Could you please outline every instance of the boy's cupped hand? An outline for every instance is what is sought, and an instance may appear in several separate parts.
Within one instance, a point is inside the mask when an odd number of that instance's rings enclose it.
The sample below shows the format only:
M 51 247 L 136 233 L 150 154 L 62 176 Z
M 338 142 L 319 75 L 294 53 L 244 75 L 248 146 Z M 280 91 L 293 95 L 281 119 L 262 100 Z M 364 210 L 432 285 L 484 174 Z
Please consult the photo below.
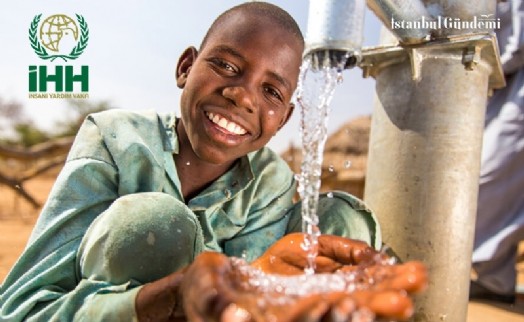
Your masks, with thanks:
M 301 295 L 289 295 L 277 288 L 273 290 L 262 289 L 249 282 L 249 276 L 241 265 L 220 253 L 207 252 L 200 254 L 185 272 L 180 291 L 186 317 L 191 321 L 243 321 L 277 321 L 281 322 L 302 321 L 350 321 L 357 316 L 364 321 L 372 321 L 377 318 L 404 320 L 413 315 L 413 304 L 411 296 L 424 290 L 427 285 L 427 270 L 423 264 L 415 261 L 402 264 L 392 264 L 387 255 L 378 252 L 363 242 L 336 236 L 323 235 L 318 238 L 318 255 L 315 262 L 315 274 L 353 274 L 356 278 L 354 286 L 347 289 Z M 251 268 L 260 270 L 264 273 L 290 276 L 303 274 L 307 264 L 307 254 L 301 245 L 304 239 L 304 233 L 294 233 L 285 236 L 266 251 L 264 255 L 251 263 Z

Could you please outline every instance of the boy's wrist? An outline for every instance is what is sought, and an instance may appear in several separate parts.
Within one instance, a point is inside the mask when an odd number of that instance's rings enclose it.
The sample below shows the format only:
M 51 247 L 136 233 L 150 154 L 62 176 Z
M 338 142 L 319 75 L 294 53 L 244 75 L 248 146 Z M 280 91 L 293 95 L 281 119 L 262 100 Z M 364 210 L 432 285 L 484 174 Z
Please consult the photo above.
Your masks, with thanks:
M 138 321 L 142 322 L 155 321 L 175 321 L 185 316 L 183 308 L 183 302 L 181 294 L 180 286 L 183 280 L 185 268 L 156 281 L 144 285 L 138 293 L 136 299 L 135 305 Z

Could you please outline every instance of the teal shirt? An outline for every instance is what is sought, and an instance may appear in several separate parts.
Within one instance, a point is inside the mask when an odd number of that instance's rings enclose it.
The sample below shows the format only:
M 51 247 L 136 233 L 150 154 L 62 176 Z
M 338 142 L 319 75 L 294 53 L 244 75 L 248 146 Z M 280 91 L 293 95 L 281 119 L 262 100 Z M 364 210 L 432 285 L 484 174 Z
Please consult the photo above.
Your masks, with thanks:
M 121 196 L 141 192 L 163 192 L 184 201 L 173 157 L 178 151 L 178 141 L 174 128 L 175 116 L 160 116 L 153 112 L 137 113 L 119 110 L 113 110 L 88 116 L 78 133 L 65 165 L 57 179 L 22 256 L 6 278 L 0 290 L 0 321 L 102 321 L 136 321 L 134 301 L 140 286 L 129 283 L 114 285 L 107 282 L 81 278 L 77 261 L 77 252 L 83 236 L 93 220 Z M 233 168 L 192 199 L 185 202 L 196 215 L 202 228 L 206 249 L 223 252 L 231 256 L 243 256 L 251 260 L 261 255 L 268 247 L 285 234 L 289 218 L 283 214 L 291 208 L 295 185 L 293 174 L 285 162 L 271 150 L 264 148 L 240 159 Z

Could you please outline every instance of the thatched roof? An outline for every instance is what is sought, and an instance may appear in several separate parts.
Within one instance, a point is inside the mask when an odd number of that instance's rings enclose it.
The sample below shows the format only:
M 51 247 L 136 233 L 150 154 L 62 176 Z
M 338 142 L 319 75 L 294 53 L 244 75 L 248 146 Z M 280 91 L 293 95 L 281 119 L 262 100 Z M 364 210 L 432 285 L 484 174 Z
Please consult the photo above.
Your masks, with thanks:
M 328 138 L 325 147 L 325 152 L 337 152 L 360 155 L 367 154 L 368 150 L 369 135 L 371 120 L 371 116 L 361 116 L 346 123 Z

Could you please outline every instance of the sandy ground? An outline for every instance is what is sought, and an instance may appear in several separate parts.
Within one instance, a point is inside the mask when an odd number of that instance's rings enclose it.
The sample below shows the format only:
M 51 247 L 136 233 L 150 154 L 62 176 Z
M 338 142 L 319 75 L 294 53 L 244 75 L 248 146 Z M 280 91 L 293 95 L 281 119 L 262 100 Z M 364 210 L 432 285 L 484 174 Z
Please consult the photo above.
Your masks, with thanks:
M 0 281 L 3 281 L 11 266 L 13 265 L 25 246 L 37 217 L 39 210 L 32 207 L 25 201 L 11 190 L 4 186 L 0 186 Z M 28 182 L 24 187 L 28 193 L 32 195 L 39 203 L 43 204 L 55 179 L 54 176 L 50 176 Z
M 23 250 L 30 235 L 33 226 L 36 219 L 38 210 L 33 209 L 8 189 L 4 187 L 0 187 L 0 281 L 3 281 L 9 270 Z M 515 305 L 504 305 L 492 302 L 470 302 L 468 308 L 468 317 L 467 322 L 490 322 L 494 321 L 507 322 L 524 322 L 524 294 L 519 297 L 519 299 Z M 37 200 L 43 203 L 54 180 L 53 176 L 28 183 L 25 188 L 36 197 Z M 524 261 L 521 261 L 518 266 L 519 272 L 519 281 L 520 285 L 524 285 Z

